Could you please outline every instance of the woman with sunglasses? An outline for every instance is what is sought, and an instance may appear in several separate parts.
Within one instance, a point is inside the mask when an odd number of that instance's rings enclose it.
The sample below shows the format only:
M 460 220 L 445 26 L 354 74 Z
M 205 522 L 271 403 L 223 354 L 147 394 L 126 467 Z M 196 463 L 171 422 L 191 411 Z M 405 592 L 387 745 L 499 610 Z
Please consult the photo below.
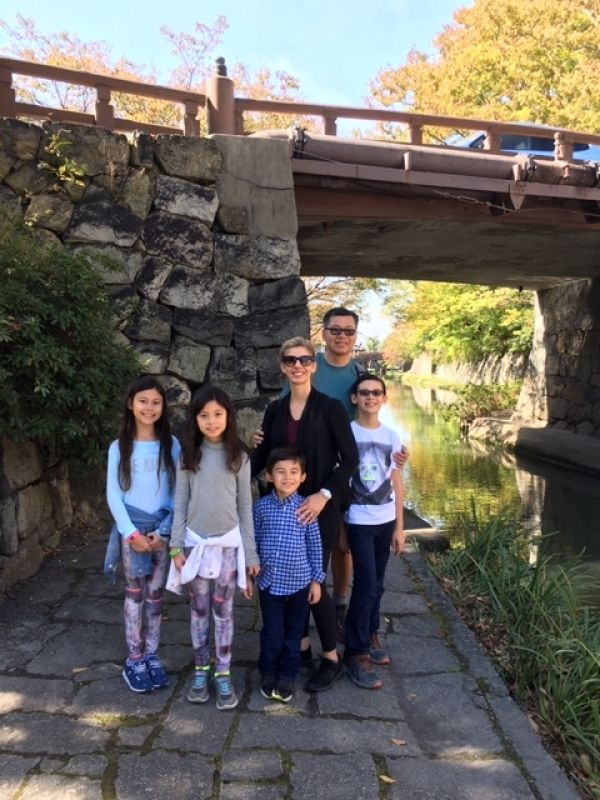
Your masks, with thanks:
M 346 412 L 339 401 L 321 393 L 311 386 L 311 378 L 316 369 L 314 348 L 311 342 L 299 336 L 285 341 L 280 350 L 280 367 L 289 384 L 290 393 L 273 401 L 266 409 L 262 423 L 263 439 L 253 452 L 251 458 L 253 475 L 258 475 L 264 468 L 268 454 L 274 447 L 291 446 L 306 458 L 306 479 L 298 491 L 306 498 L 298 510 L 298 520 L 306 525 L 316 520 L 319 525 L 323 550 L 323 570 L 327 572 L 332 549 L 338 538 L 341 520 L 340 501 L 346 496 L 348 482 L 358 463 L 358 451 Z M 307 682 L 306 687 L 308 691 L 323 691 L 330 688 L 341 674 L 342 666 L 336 650 L 336 614 L 333 600 L 323 583 L 320 602 L 311 607 L 322 647 L 321 664 Z M 308 619 L 302 643 L 302 655 L 305 662 L 311 659 Z

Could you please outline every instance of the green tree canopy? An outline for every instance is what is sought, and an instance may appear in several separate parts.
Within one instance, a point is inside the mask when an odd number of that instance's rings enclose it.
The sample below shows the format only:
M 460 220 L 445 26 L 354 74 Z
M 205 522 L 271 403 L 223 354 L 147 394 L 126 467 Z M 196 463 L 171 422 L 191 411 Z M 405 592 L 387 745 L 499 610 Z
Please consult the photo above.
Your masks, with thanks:
M 371 84 L 372 97 L 380 104 L 425 113 L 475 117 L 492 120 L 529 121 L 594 132 L 600 131 L 600 95 L 597 88 L 600 81 L 600 0 L 476 0 L 471 6 L 458 8 L 452 21 L 434 41 L 434 51 L 431 56 L 413 49 L 402 66 L 382 69 Z

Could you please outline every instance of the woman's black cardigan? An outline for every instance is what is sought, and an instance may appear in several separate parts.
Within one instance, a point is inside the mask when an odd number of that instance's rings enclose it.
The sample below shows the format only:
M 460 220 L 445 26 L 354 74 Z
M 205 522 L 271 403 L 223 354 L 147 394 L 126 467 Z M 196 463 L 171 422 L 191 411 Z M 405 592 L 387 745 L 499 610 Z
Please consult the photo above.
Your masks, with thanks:
M 299 422 L 296 450 L 306 457 L 306 479 L 298 490 L 304 497 L 317 492 L 322 488 L 328 489 L 332 495 L 318 518 L 323 545 L 331 548 L 337 541 L 340 526 L 342 510 L 348 496 L 349 481 L 358 464 L 358 451 L 346 412 L 341 402 L 312 388 Z M 251 454 L 252 475 L 256 477 L 264 468 L 268 454 L 273 448 L 287 445 L 286 433 L 289 415 L 290 394 L 269 403 L 265 412 L 262 424 L 264 440 Z

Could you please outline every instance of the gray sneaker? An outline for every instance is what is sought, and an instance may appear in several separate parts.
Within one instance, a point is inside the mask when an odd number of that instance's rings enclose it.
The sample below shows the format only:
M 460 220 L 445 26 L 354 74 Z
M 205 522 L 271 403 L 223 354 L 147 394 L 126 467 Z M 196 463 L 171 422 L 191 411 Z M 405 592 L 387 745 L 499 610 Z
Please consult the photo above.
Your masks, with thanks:
M 188 701 L 194 703 L 206 703 L 209 698 L 209 683 L 210 667 L 208 666 L 198 667 L 195 668 L 192 683 L 188 691 L 187 696 Z
M 344 657 L 344 666 L 349 677 L 359 687 L 367 689 L 376 689 L 381 688 L 383 684 L 374 670 L 368 654 L 353 654 Z
M 236 707 L 239 701 L 231 682 L 230 673 L 219 673 L 215 675 L 215 681 L 217 693 L 216 706 L 218 710 L 228 710 Z
M 391 664 L 391 659 L 386 646 L 381 641 L 378 634 L 375 633 L 370 636 L 370 646 L 369 655 L 372 663 L 378 666 L 385 666 Z

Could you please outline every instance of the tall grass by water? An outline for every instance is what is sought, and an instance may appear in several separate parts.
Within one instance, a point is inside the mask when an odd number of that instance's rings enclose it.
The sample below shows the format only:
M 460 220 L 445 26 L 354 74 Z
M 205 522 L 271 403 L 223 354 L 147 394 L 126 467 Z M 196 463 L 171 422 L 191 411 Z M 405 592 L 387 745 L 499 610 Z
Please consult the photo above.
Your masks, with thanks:
M 465 548 L 432 557 L 432 568 L 444 587 L 452 596 L 466 622 L 471 626 L 501 669 L 508 684 L 541 731 L 566 770 L 590 798 L 600 799 L 600 609 L 591 598 L 600 596 L 597 587 L 590 586 L 582 564 L 576 559 L 560 559 L 537 554 L 541 538 L 532 536 L 517 520 L 502 515 L 482 526 L 474 520 L 460 522 L 458 534 Z

